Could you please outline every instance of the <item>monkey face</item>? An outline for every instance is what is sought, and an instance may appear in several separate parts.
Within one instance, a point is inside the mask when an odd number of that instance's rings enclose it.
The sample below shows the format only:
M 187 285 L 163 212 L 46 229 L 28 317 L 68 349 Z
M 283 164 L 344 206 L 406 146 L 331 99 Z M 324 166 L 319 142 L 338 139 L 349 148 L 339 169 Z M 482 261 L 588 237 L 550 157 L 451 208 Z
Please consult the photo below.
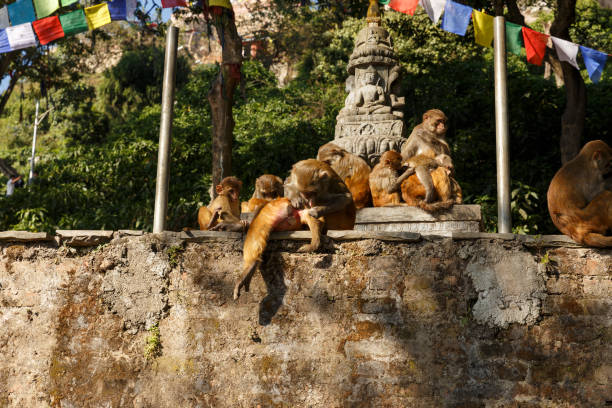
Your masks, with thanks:
M 393 151 L 386 151 L 381 157 L 380 162 L 384 163 L 385 165 L 386 166 L 391 168 L 395 170 L 399 170 L 402 166 L 402 158 L 400 153 Z
M 433 133 L 438 136 L 444 136 L 447 130 L 446 123 L 447 125 L 447 118 L 445 114 L 441 111 L 437 109 L 432 109 L 423 114 L 423 124 L 427 130 Z

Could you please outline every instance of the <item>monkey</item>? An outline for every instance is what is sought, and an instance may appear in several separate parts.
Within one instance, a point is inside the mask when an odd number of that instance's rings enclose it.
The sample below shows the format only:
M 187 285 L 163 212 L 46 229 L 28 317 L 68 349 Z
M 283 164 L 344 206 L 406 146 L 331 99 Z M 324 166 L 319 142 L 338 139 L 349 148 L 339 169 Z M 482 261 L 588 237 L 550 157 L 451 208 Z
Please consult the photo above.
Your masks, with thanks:
M 551 181 L 547 194 L 548 208 L 552 221 L 561 232 L 581 244 L 596 247 L 612 247 L 612 236 L 608 235 L 612 232 L 612 192 L 609 188 L 612 175 L 612 148 L 600 139 L 586 143 L 575 158 L 567 162 L 555 175 Z
M 320 147 L 317 156 L 317 160 L 323 161 L 331 166 L 344 182 L 352 194 L 354 203 L 357 209 L 363 208 L 370 205 L 371 201 L 371 196 L 369 183 L 370 167 L 365 160 L 358 156 L 353 154 L 330 142 Z
M 454 172 L 454 168 L 450 156 L 445 154 L 441 154 L 432 159 L 425 155 L 418 155 L 409 159 L 404 163 L 410 168 L 414 168 L 417 174 L 410 177 L 402 183 L 401 188 L 402 198 L 407 205 L 417 206 L 426 211 L 433 212 L 448 209 L 453 205 L 462 203 L 462 192 L 461 188 L 453 176 Z M 438 201 L 432 203 L 436 198 Z
M 238 178 L 230 176 L 223 179 L 216 187 L 217 197 L 207 206 L 200 207 L 198 213 L 198 222 L 201 230 L 216 230 L 241 231 L 245 228 L 245 224 L 241 222 L 240 217 L 239 194 L 242 187 L 242 183 Z
M 414 169 L 408 169 L 403 174 L 399 175 L 402 165 L 402 158 L 400 153 L 391 150 L 383 153 L 378 164 L 373 168 L 369 178 L 369 183 L 374 207 L 389 206 L 394 206 L 405 205 L 405 203 L 401 203 L 400 196 L 400 187 L 403 181 L 416 172 Z
M 403 159 L 407 160 L 412 157 L 419 155 L 425 155 L 433 158 L 440 154 L 445 154 L 450 156 L 450 149 L 445 137 L 447 129 L 447 117 L 443 112 L 437 109 L 431 109 L 424 113 L 422 123 L 418 125 L 414 128 L 406 142 L 402 145 L 401 152 Z
M 306 159 L 293 165 L 290 175 L 285 181 L 284 189 L 286 197 L 276 199 L 266 203 L 256 215 L 251 223 L 244 242 L 243 253 L 243 273 L 234 288 L 233 297 L 237 299 L 242 288 L 248 291 L 251 278 L 261 261 L 261 257 L 266 247 L 269 236 L 272 231 L 289 231 L 301 229 L 303 225 L 307 225 L 311 232 L 311 243 L 298 249 L 299 252 L 310 252 L 315 251 L 320 247 L 322 234 L 325 228 L 330 229 L 353 229 L 355 221 L 356 211 L 351 193 L 341 179 L 328 164 L 314 159 Z
M 418 179 L 425 189 L 425 197 L 424 199 L 425 203 L 430 203 L 434 200 L 436 192 L 433 183 L 431 172 L 439 167 L 443 167 L 447 169 L 447 173 L 450 174 L 454 168 L 450 156 L 443 154 L 438 154 L 435 158 L 431 158 L 423 154 L 419 154 L 408 159 L 403 163 L 410 169 L 414 169 Z
M 283 196 L 283 181 L 281 178 L 271 174 L 264 174 L 256 179 L 255 186 L 255 190 L 251 198 L 248 202 L 241 202 L 241 212 L 254 212 L 265 204 L 273 199 Z

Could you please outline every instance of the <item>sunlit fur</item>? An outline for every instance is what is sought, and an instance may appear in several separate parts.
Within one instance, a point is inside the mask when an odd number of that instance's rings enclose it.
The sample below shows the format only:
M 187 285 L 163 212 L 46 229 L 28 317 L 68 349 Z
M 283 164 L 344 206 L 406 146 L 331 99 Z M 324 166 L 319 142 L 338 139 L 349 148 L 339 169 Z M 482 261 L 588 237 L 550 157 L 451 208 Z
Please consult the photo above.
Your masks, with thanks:
M 562 233 L 569 236 L 575 241 L 589 246 L 600 247 L 612 247 L 612 236 L 608 235 L 612 232 L 612 177 L 612 148 L 600 140 L 588 142 L 576 157 L 565 164 L 555 175 L 550 184 L 547 195 L 549 213 L 554 224 Z

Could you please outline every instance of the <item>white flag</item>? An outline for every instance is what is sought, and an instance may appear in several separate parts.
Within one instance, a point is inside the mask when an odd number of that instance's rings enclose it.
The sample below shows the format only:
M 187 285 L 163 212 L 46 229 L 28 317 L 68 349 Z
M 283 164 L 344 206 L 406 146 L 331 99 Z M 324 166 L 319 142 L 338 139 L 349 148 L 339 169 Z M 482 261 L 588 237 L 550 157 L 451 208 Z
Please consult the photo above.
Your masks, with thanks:
M 137 0 L 126 0 L 126 19 L 131 21 L 136 20 L 136 15 L 135 17 L 134 13 L 137 7 Z
M 0 29 L 3 29 L 10 26 L 9 18 L 8 14 L 8 10 L 6 7 L 2 7 L 1 9 L 0 7 Z
M 7 27 L 6 31 L 9 43 L 12 50 L 16 50 L 25 48 L 35 46 L 37 45 L 36 38 L 31 23 L 25 23 L 15 26 Z
M 444 11 L 447 0 L 419 0 L 419 4 L 423 7 L 430 18 L 434 24 L 437 24 L 443 11 Z
M 551 36 L 552 41 L 556 50 L 560 61 L 564 61 L 569 63 L 577 69 L 580 70 L 577 61 L 577 55 L 579 50 L 579 46 L 569 41 L 558 38 Z

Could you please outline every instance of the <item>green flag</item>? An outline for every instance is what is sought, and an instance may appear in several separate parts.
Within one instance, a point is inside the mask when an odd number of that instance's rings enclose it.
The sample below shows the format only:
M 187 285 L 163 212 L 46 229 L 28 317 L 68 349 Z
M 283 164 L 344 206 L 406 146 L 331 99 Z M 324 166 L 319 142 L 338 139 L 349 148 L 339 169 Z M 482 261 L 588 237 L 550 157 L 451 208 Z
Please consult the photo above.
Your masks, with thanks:
M 522 26 L 509 22 L 505 22 L 506 36 L 506 47 L 508 51 L 520 56 L 521 54 L 521 49 L 523 48 L 522 37 Z
M 379 3 L 385 5 L 386 5 L 391 1 L 389 0 L 378 0 Z
M 59 8 L 59 0 L 34 0 L 34 4 L 36 12 L 37 18 L 40 19 L 46 17 L 50 15 Z
M 66 14 L 64 14 L 59 16 L 62 27 L 66 36 L 74 35 L 83 32 L 88 31 L 88 26 L 83 9 L 78 9 L 74 11 Z
M 61 0 L 61 6 L 64 7 L 68 6 L 77 2 L 79 1 L 77 0 Z

